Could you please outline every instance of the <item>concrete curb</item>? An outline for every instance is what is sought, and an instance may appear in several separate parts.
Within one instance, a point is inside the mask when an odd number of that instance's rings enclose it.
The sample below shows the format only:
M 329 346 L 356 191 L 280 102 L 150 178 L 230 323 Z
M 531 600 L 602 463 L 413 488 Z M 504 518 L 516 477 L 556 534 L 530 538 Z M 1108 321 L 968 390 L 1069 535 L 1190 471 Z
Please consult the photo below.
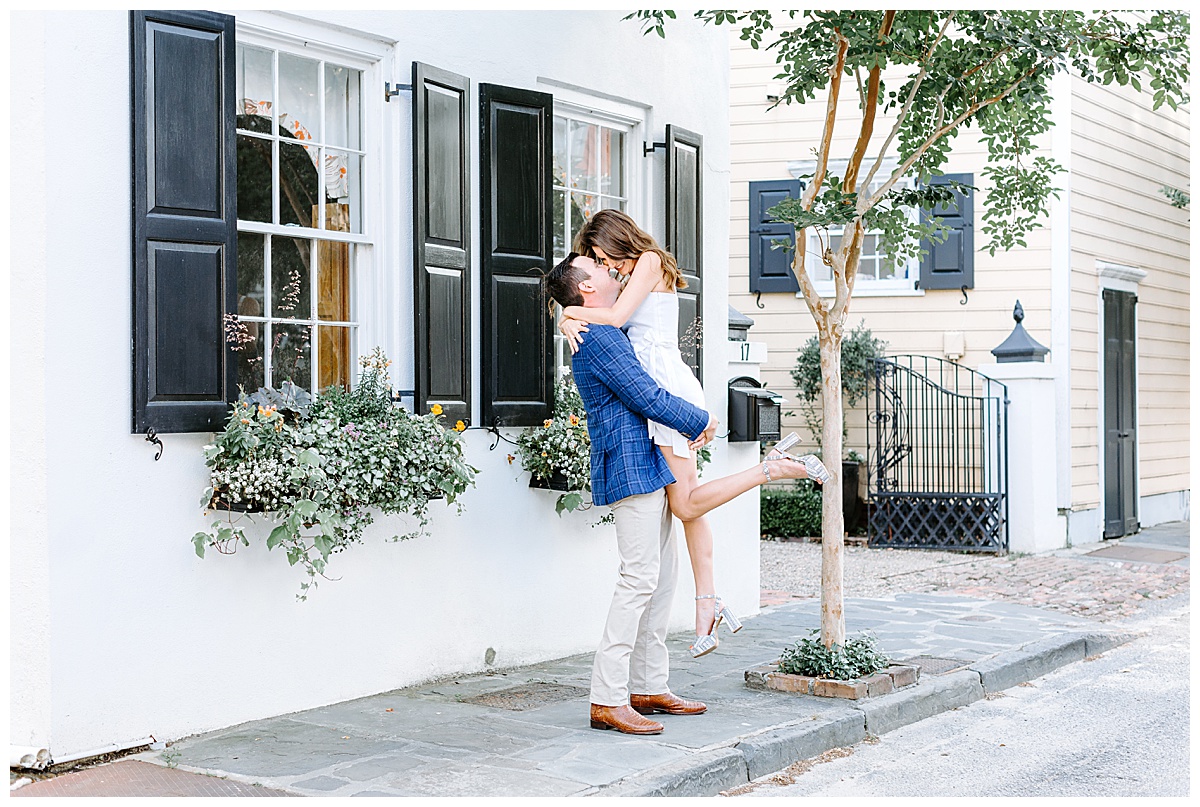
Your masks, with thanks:
M 866 738 L 864 722 L 859 715 L 848 714 L 840 717 L 818 721 L 806 721 L 770 730 L 737 743 L 734 749 L 742 754 L 745 759 L 749 781 L 785 768 L 797 760 L 816 756 L 831 748 L 856 744 Z
M 924 678 L 919 685 L 874 699 L 853 703 L 851 714 L 819 721 L 790 722 L 735 742 L 733 746 L 708 750 L 597 790 L 595 796 L 712 796 L 838 747 L 854 745 L 870 734 L 879 735 L 981 699 L 986 695 L 1032 680 L 1066 665 L 1112 649 L 1137 637 L 1138 633 L 1103 631 L 1099 632 L 1069 632 L 1041 639 L 976 662 L 959 671 Z
M 983 698 L 985 694 L 978 675 L 972 670 L 962 670 L 930 678 L 914 687 L 869 701 L 854 704 L 854 708 L 863 715 L 867 732 L 877 736 L 952 709 L 966 705 Z
M 971 665 L 967 668 L 978 675 L 983 688 L 988 693 L 995 693 L 1041 676 L 1068 663 L 1080 661 L 1087 656 L 1085 635 L 1080 633 L 1066 633 L 1029 643 L 1013 651 L 1001 653 Z
M 631 797 L 667 796 L 711 796 L 749 781 L 745 757 L 736 749 L 727 747 L 704 751 L 645 773 L 630 777 L 614 784 L 602 787 L 592 795 Z

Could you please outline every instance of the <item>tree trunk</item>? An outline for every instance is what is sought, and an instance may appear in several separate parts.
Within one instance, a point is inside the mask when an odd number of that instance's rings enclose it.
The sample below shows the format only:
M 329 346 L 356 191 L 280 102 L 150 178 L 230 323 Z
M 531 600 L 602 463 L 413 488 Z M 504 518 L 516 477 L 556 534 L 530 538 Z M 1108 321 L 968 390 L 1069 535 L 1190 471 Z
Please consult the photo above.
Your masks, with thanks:
M 825 647 L 845 644 L 845 624 L 843 604 L 843 564 L 844 522 L 842 506 L 841 460 L 843 444 L 843 408 L 841 370 L 840 365 L 842 330 L 839 323 L 827 329 L 822 329 L 819 337 L 822 378 L 822 460 L 830 474 L 830 479 L 823 487 L 822 518 L 821 621 L 821 639 Z

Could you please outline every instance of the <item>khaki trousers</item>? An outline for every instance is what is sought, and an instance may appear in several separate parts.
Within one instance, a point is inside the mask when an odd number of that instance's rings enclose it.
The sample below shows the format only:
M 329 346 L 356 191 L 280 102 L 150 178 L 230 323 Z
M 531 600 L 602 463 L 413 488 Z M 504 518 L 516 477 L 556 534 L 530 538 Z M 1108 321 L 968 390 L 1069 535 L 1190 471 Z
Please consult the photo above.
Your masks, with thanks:
M 678 577 L 678 563 L 672 516 L 664 490 L 628 497 L 610 505 L 614 514 L 620 564 L 619 575 L 600 645 L 594 660 L 590 703 L 607 706 L 628 705 L 630 694 L 660 694 L 668 691 L 669 662 L 666 641 L 671 603 Z

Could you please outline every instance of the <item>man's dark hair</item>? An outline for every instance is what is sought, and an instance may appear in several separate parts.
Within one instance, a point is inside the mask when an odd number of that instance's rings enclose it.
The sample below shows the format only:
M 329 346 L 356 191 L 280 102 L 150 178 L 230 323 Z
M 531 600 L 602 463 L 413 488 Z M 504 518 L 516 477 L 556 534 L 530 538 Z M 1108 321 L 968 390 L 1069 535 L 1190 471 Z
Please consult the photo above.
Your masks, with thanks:
M 584 302 L 583 298 L 578 288 L 579 284 L 590 279 L 589 273 L 583 269 L 572 265 L 573 261 L 581 255 L 576 252 L 570 252 L 546 277 L 545 283 L 548 295 L 562 307 L 573 305 L 582 306 Z

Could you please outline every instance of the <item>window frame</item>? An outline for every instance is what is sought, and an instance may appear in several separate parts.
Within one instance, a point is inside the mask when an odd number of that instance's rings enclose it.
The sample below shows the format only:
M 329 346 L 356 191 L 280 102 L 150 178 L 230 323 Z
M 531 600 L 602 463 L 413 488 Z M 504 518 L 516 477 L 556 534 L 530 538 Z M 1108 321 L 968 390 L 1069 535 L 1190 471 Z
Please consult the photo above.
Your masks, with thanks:
M 860 277 L 855 279 L 854 297 L 889 297 L 924 296 L 925 290 L 918 287 L 920 276 L 920 259 L 917 255 L 904 263 L 905 277 L 884 279 Z M 808 232 L 806 267 L 818 295 L 823 298 L 836 298 L 836 283 L 832 280 L 817 280 L 812 276 L 813 260 L 820 264 L 820 255 L 808 247 L 815 244 L 818 237 L 814 232 Z M 806 186 L 804 175 L 811 175 L 816 166 L 816 160 L 790 160 L 787 165 L 789 174 L 800 181 L 802 192 Z M 895 157 L 884 160 L 876 176 L 889 176 L 900 163 Z M 846 159 L 829 160 L 828 170 L 835 175 L 843 176 L 848 163 Z M 910 220 L 919 224 L 920 212 L 918 208 L 911 208 L 908 213 Z M 830 237 L 839 236 L 844 232 L 844 227 L 831 228 L 828 232 Z M 910 187 L 916 185 L 912 177 L 901 180 L 900 184 Z M 867 235 L 876 235 L 879 231 L 868 231 Z M 803 291 L 795 293 L 798 298 L 803 296 Z
M 381 272 L 375 270 L 385 255 L 398 253 L 398 236 L 382 225 L 387 217 L 389 188 L 398 187 L 398 167 L 386 156 L 386 144 L 395 128 L 382 113 L 375 89 L 394 66 L 390 48 L 310 21 L 284 18 L 271 12 L 242 12 L 236 18 L 238 45 L 270 50 L 360 71 L 359 105 L 361 134 L 359 148 L 329 147 L 361 156 L 361 225 L 359 233 L 237 219 L 237 233 L 305 239 L 315 256 L 322 240 L 349 246 L 349 320 L 321 320 L 318 307 L 319 264 L 311 260 L 309 284 L 310 319 L 271 316 L 269 266 L 264 268 L 264 315 L 256 316 L 237 315 L 240 320 L 265 326 L 269 323 L 310 327 L 310 386 L 315 393 L 320 378 L 319 331 L 320 327 L 345 327 L 349 333 L 349 382 L 354 385 L 359 379 L 358 357 L 363 353 L 363 345 L 381 344 L 390 357 L 398 355 L 398 339 L 380 337 L 396 334 L 397 324 L 390 315 L 385 323 L 373 321 L 383 310 L 373 303 L 382 295 L 393 294 Z M 262 358 L 264 366 L 260 383 L 278 382 L 267 375 L 271 363 L 270 344 L 264 332 Z M 273 219 L 278 218 L 278 193 L 272 188 Z M 277 67 L 275 73 L 274 102 L 279 94 Z M 317 72 L 322 87 L 325 80 L 324 69 Z M 279 141 L 278 129 L 271 137 Z

